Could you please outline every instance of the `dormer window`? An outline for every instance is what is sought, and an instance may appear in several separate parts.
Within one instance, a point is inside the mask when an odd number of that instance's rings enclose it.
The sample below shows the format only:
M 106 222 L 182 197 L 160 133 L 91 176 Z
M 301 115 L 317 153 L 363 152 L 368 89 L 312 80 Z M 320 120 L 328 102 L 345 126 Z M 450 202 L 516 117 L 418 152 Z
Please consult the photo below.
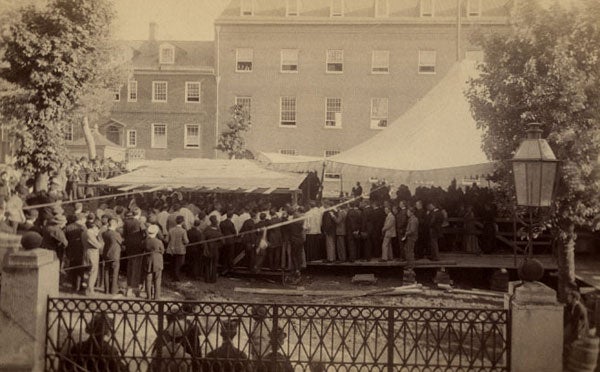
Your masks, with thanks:
M 344 0 L 331 0 L 331 4 L 330 13 L 331 17 L 343 17 L 344 13 L 343 11 L 344 5 Z
M 481 14 L 481 0 L 468 0 L 467 3 L 467 16 L 470 17 L 479 17 Z
M 375 3 L 375 17 L 388 17 L 389 15 L 389 7 L 388 0 L 376 0 Z
M 171 45 L 162 45 L 160 48 L 159 59 L 159 63 L 162 64 L 173 64 L 175 59 L 175 50 L 173 46 Z
M 300 13 L 300 3 L 299 5 L 300 0 L 287 0 L 286 3 L 286 16 L 291 17 L 298 16 Z
M 254 7 L 253 0 L 241 0 L 241 16 L 253 16 Z
M 434 15 L 434 0 L 420 0 L 420 16 L 423 17 L 433 17 Z

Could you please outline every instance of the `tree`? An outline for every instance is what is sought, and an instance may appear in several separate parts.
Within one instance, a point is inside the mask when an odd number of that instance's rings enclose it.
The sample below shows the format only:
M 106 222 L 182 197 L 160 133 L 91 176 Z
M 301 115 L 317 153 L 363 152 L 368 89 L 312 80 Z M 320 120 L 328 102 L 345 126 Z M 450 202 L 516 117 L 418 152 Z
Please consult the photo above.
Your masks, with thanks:
M 243 158 L 247 152 L 246 147 L 246 143 L 243 134 L 251 128 L 251 121 L 248 111 L 241 105 L 235 105 L 230 108 L 231 118 L 226 124 L 229 130 L 220 134 L 218 141 L 217 149 L 226 153 L 230 159 Z
M 110 106 L 105 102 L 110 102 L 110 91 L 122 77 L 112 59 L 109 27 L 114 14 L 109 0 L 51 0 L 46 8 L 41 9 L 30 7 L 23 8 L 3 33 L 3 60 L 11 66 L 2 72 L 2 76 L 13 90 L 4 92 L 2 96 L 2 114 L 5 120 L 15 123 L 17 141 L 16 160 L 17 167 L 30 171 L 36 176 L 36 190 L 44 189 L 49 172 L 57 171 L 65 160 L 67 153 L 64 138 L 64 131 L 67 125 L 80 123 L 85 130 L 89 116 L 107 111 Z
M 570 8 L 561 7 L 557 2 L 549 8 L 542 7 L 535 1 L 516 2 L 509 31 L 504 34 L 481 36 L 477 39 L 485 53 L 485 64 L 479 65 L 480 75 L 472 80 L 466 94 L 478 126 L 484 130 L 483 147 L 489 158 L 498 161 L 495 176 L 501 194 L 514 200 L 511 169 L 508 161 L 525 136 L 526 124 L 534 121 L 542 124 L 544 133 L 561 164 L 556 197 L 545 222 L 551 227 L 557 246 L 559 270 L 559 299 L 564 302 L 566 285 L 575 283 L 574 264 L 575 226 L 590 226 L 600 210 L 600 184 L 596 174 L 600 147 L 600 5 L 595 0 L 591 0 Z

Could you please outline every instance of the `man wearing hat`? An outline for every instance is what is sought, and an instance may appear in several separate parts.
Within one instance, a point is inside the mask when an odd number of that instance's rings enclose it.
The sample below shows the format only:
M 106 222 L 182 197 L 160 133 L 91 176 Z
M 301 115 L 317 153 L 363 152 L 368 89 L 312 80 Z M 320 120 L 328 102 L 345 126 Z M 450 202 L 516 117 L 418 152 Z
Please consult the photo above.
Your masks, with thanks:
M 267 372 L 293 372 L 294 369 L 288 357 L 278 351 L 274 352 L 272 351 L 266 355 L 256 370 L 259 370 Z M 276 346 L 277 350 L 281 350 L 287 335 L 281 327 L 277 326 L 269 332 L 270 346 Z
M 67 239 L 63 230 L 67 223 L 66 217 L 61 214 L 53 217 L 44 228 L 42 235 L 43 236 L 42 247 L 43 248 L 56 252 L 57 258 L 59 259 L 61 268 L 65 251 L 68 244 Z
M 229 320 L 220 321 L 221 329 L 222 344 L 216 349 L 210 352 L 206 356 L 206 364 L 204 370 L 216 372 L 244 372 L 249 370 L 248 364 L 249 364 L 248 358 L 246 354 L 234 346 L 232 340 L 236 336 L 240 321 L 237 319 L 233 319 Z
M 147 229 L 147 237 L 143 243 L 143 251 L 148 254 L 143 256 L 143 268 L 145 275 L 146 290 L 148 299 L 158 300 L 161 295 L 161 288 L 163 264 L 163 254 L 165 250 L 163 242 L 157 238 L 160 228 L 156 225 L 152 224 Z
M 204 270 L 205 282 L 210 283 L 215 283 L 217 280 L 217 266 L 219 258 L 219 252 L 222 248 L 223 242 L 223 235 L 220 230 L 218 221 L 216 216 L 210 216 L 211 225 L 204 231 L 204 236 L 206 241 L 203 245 L 203 261 L 205 264 Z
M 75 221 L 65 227 L 65 233 L 68 243 L 66 252 L 69 263 L 70 270 L 69 270 L 72 287 L 72 290 L 76 293 L 80 291 L 85 271 L 83 266 L 84 262 L 85 252 L 82 241 L 82 235 L 86 228 L 85 224 L 86 222 L 86 215 L 82 213 L 78 213 L 75 217 Z
M 128 296 L 132 290 L 138 296 L 142 282 L 142 254 L 144 250 L 142 245 L 144 238 L 144 229 L 139 219 L 141 216 L 141 210 L 136 207 L 131 211 L 126 213 L 123 229 L 123 237 L 127 256 L 129 256 L 127 260 L 127 274 Z
M 107 230 L 101 234 L 104 242 L 104 248 L 102 257 L 105 262 L 104 267 L 104 282 L 105 292 L 114 295 L 118 294 L 118 278 L 123 240 L 122 236 L 117 230 L 118 226 L 118 222 L 116 218 L 112 217 L 108 219 Z

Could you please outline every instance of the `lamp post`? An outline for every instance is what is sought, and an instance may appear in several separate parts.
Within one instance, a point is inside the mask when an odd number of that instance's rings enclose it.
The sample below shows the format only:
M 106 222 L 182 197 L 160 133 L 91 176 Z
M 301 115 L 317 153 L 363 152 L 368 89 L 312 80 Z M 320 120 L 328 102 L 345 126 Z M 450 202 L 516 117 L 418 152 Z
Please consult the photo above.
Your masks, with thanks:
M 521 278 L 525 280 L 539 280 L 544 273 L 538 260 L 530 260 L 533 250 L 533 208 L 550 207 L 553 199 L 559 163 L 547 141 L 541 137 L 542 132 L 540 123 L 529 123 L 527 130 L 527 137 L 522 142 L 511 160 L 514 178 L 517 202 L 518 206 L 527 207 L 529 211 L 530 221 L 528 237 L 527 253 L 528 257 L 519 269 L 519 273 L 530 271 L 537 272 L 532 278 Z M 531 263 L 530 267 L 526 266 Z

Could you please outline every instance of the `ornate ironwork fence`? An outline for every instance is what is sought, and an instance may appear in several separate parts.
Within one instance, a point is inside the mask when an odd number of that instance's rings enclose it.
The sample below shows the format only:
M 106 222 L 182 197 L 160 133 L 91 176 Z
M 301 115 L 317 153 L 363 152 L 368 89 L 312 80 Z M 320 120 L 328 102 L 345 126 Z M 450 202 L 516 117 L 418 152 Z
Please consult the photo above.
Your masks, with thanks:
M 510 357 L 509 313 L 505 309 L 419 308 L 331 305 L 266 304 L 91 299 L 52 298 L 48 300 L 46 354 L 46 371 L 120 370 L 127 371 L 165 370 L 210 371 L 360 371 L 508 371 Z

